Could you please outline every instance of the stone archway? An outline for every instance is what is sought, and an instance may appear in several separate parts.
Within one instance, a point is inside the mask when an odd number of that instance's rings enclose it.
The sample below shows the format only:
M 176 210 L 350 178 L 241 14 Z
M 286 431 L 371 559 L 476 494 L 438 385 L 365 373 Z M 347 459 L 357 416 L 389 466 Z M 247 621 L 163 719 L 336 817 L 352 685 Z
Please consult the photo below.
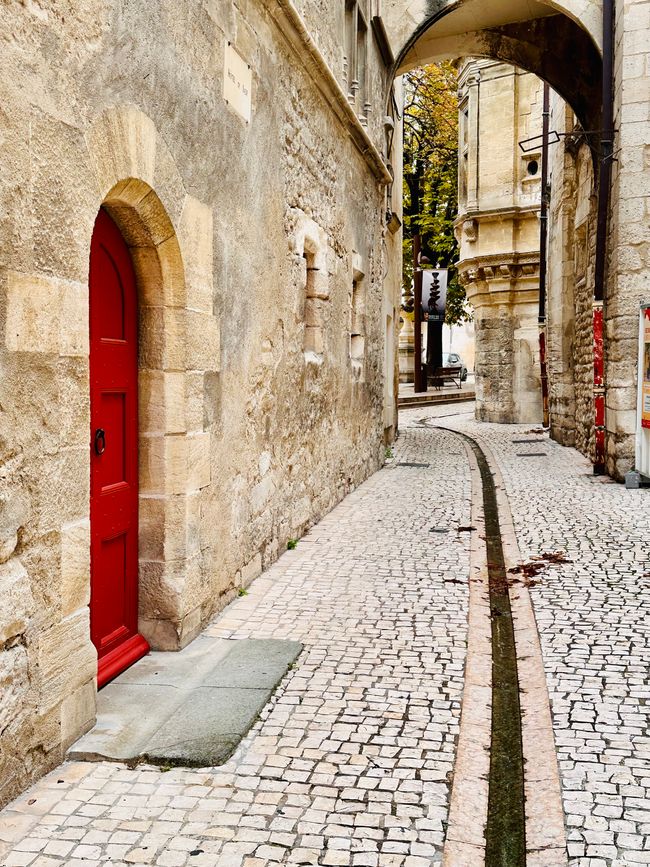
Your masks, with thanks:
M 600 145 L 602 120 L 602 63 L 600 49 L 602 38 L 602 3 L 598 2 L 524 2 L 516 4 L 505 0 L 465 0 L 461 3 L 455 1 L 432 4 L 413 4 L 401 20 L 389 16 L 387 28 L 400 47 L 395 64 L 397 74 L 424 64 L 457 57 L 472 57 L 477 73 L 461 74 L 459 94 L 466 104 L 475 146 L 473 188 L 478 184 L 479 167 L 490 162 L 478 145 L 479 125 L 484 134 L 490 123 L 486 105 L 478 106 L 478 93 L 490 88 L 490 79 L 508 78 L 514 67 L 542 78 L 571 107 L 583 130 L 594 161 Z M 539 236 L 536 204 L 524 192 L 520 169 L 514 165 L 498 195 L 478 197 L 474 188 L 460 201 L 457 228 L 460 245 L 459 275 L 475 310 L 477 326 L 477 416 L 486 421 L 533 423 L 542 420 L 538 348 Z M 541 134 L 541 96 L 533 97 L 527 115 L 519 101 L 519 86 L 514 83 L 507 98 L 512 100 L 511 110 L 525 118 L 512 129 L 491 132 L 511 150 L 518 151 L 517 142 Z M 503 223 L 503 238 L 496 238 L 489 223 Z M 538 128 L 531 129 L 531 116 L 538 115 Z
M 396 62 L 396 74 L 400 74 L 416 66 L 458 57 L 484 57 L 503 62 L 533 73 L 545 81 L 572 107 L 585 130 L 600 129 L 601 97 L 600 67 L 601 61 L 602 10 L 600 2 L 562 3 L 531 2 L 516 4 L 494 0 L 490 3 L 483 0 L 443 3 L 437 12 L 421 16 L 411 34 L 406 36 Z
M 200 525 L 201 493 L 211 482 L 211 436 L 198 409 L 197 391 L 202 395 L 204 374 L 219 370 L 219 325 L 213 310 L 212 254 L 212 209 L 185 193 L 172 160 L 150 118 L 129 106 L 109 108 L 96 121 L 86 138 L 102 195 L 101 203 L 118 226 L 129 248 L 136 276 L 140 311 L 139 334 L 139 447 L 140 519 L 139 560 L 140 582 L 139 629 L 154 649 L 177 650 L 198 635 L 202 621 Z
M 397 59 L 397 74 L 404 72 L 410 62 L 414 65 L 428 61 L 422 60 L 412 63 L 408 56 L 415 47 L 420 54 L 426 49 L 424 36 L 434 40 L 452 34 L 459 36 L 483 32 L 492 28 L 533 21 L 560 14 L 583 30 L 594 45 L 600 50 L 602 43 L 602 0 L 526 0 L 522 3 L 515 0 L 436 0 L 418 0 L 405 7 L 399 0 L 393 0 L 381 10 L 388 38 Z M 428 32 L 432 25 L 446 18 L 444 30 L 438 29 L 437 33 Z

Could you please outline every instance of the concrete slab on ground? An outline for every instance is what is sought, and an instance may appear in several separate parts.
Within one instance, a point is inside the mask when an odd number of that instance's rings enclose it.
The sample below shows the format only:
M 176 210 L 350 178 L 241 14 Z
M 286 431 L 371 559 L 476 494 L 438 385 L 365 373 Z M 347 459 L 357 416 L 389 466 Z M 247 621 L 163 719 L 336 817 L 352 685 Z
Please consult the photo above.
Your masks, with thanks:
M 296 641 L 268 639 L 229 640 L 202 635 L 179 653 L 152 652 L 101 690 L 98 695 L 97 723 L 94 728 L 71 747 L 68 754 L 69 759 L 96 761 L 106 759 L 134 763 L 145 761 L 156 764 L 206 767 L 224 764 L 256 719 L 273 692 L 301 651 L 303 646 Z

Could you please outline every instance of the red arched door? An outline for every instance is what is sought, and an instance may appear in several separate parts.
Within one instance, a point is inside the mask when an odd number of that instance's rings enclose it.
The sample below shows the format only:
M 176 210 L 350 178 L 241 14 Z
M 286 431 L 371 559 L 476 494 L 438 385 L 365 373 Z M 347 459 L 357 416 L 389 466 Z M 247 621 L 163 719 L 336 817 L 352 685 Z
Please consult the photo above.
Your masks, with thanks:
M 138 634 L 138 466 L 137 296 L 134 273 L 129 251 L 119 230 L 105 211 L 100 209 L 93 232 L 90 257 L 90 408 L 91 424 L 90 461 L 91 583 L 90 616 L 91 638 L 98 652 L 98 687 L 102 686 L 148 651 L 147 641 Z

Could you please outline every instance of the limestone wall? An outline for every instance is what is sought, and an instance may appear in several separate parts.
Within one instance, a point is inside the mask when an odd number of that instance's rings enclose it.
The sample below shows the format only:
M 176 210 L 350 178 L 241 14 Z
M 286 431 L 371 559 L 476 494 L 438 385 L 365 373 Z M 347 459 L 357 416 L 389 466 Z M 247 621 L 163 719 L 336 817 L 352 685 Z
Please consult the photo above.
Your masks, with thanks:
M 648 143 L 650 83 L 646 68 L 648 40 L 650 36 L 650 9 L 646 3 L 616 2 L 614 160 L 604 307 L 605 335 L 606 427 L 607 472 L 619 480 L 634 465 L 639 303 L 650 303 L 650 248 L 648 168 Z M 584 137 L 574 136 L 551 148 L 552 169 L 552 208 L 549 249 L 549 338 L 552 424 L 554 436 L 593 457 L 593 398 L 592 307 L 595 253 L 598 153 L 590 149 Z M 553 126 L 561 131 L 572 132 L 576 119 L 556 98 L 553 108 Z
M 606 341 L 606 387 L 607 467 L 609 472 L 620 478 L 634 463 L 634 437 L 636 426 L 637 351 L 639 303 L 650 303 L 650 77 L 648 69 L 648 46 L 650 39 L 650 7 L 639 0 L 620 0 L 616 3 L 615 104 L 614 126 L 616 130 L 610 226 L 609 262 L 605 301 Z
M 549 225 L 548 292 L 547 307 L 548 359 L 550 390 L 549 399 L 552 436 L 564 444 L 573 445 L 593 460 L 594 454 L 593 348 L 593 304 L 597 201 L 594 178 L 594 162 L 591 149 L 575 120 L 573 113 L 560 98 L 553 94 L 551 105 L 551 128 L 567 134 L 549 149 L 551 196 Z
M 0 69 L 4 155 L 0 186 L 0 533 L 0 661 L 2 756 L 0 763 L 0 803 L 62 759 L 64 751 L 94 720 L 96 655 L 89 636 L 89 496 L 88 257 L 93 226 L 100 205 L 107 208 L 131 248 L 140 298 L 140 629 L 155 649 L 177 649 L 192 639 L 211 616 L 309 526 L 380 465 L 394 426 L 394 390 L 383 386 L 387 375 L 395 382 L 394 359 L 384 344 L 397 320 L 399 281 L 388 260 L 401 241 L 382 230 L 386 203 L 377 151 L 384 149 L 383 126 L 377 121 L 362 157 L 363 131 L 348 118 L 286 26 L 281 28 L 262 0 L 240 7 L 223 0 L 129 4 L 89 0 L 62 11 L 60 3 L 5 4 L 0 12 L 0 27 L 5 34 Z M 224 58 L 229 41 L 252 71 L 252 118 L 247 123 L 223 97 Z M 369 92 L 377 119 L 383 117 L 386 77 L 373 52 Z M 315 39 L 327 49 L 339 20 L 311 18 Z

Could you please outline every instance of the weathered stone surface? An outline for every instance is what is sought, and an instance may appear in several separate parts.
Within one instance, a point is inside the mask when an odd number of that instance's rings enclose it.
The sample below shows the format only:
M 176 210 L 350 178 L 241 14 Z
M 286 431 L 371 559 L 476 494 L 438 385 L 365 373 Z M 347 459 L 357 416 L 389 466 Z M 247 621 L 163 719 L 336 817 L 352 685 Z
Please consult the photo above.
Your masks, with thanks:
M 38 659 L 40 692 L 39 699 L 39 707 L 43 712 L 52 709 L 60 704 L 62 700 L 96 676 L 96 651 L 88 640 L 89 630 L 89 608 L 82 608 L 63 618 L 41 633 L 38 638 Z
M 549 267 L 547 305 L 548 364 L 550 383 L 549 403 L 552 435 L 561 443 L 575 446 L 588 456 L 593 457 L 594 442 L 593 431 L 593 342 L 592 309 L 594 272 L 596 201 L 594 194 L 593 169 L 590 149 L 585 142 L 576 152 L 561 147 L 550 151 L 552 184 L 549 229 Z M 574 120 L 564 103 L 554 98 L 552 104 L 552 121 L 561 130 L 570 131 Z
M 27 515 L 27 499 L 24 493 L 16 490 L 17 485 L 13 484 L 12 474 L 7 466 L 6 476 L 0 480 L 0 564 L 5 563 L 13 555 L 18 543 L 18 533 Z
M 89 730 L 95 722 L 97 693 L 94 679 L 91 679 L 66 696 L 61 705 L 61 746 L 64 751 L 83 733 Z
M 140 414 L 139 421 L 141 430 L 150 433 L 166 434 L 171 433 L 184 433 L 186 429 L 185 414 L 185 373 L 176 371 L 142 370 L 138 376 Z
M 10 351 L 58 353 L 60 346 L 60 332 L 62 292 L 59 282 L 45 276 L 10 272 L 8 276 L 7 295 L 7 316 L 5 328 L 5 345 Z
M 33 598 L 31 593 L 28 574 L 18 558 L 14 557 L 10 560 L 0 565 L 0 597 L 2 601 L 0 608 L 0 645 L 4 645 L 8 641 L 17 637 L 26 631 L 33 608 Z
M 213 269 L 213 217 L 211 208 L 191 196 L 185 196 L 179 227 L 179 237 L 185 269 L 185 279 L 187 291 L 187 304 L 190 309 L 212 315 L 214 306 Z
M 64 617 L 88 605 L 90 598 L 90 522 L 85 519 L 76 523 L 64 525 L 61 529 L 61 599 L 62 613 Z
M 115 178 L 121 179 L 136 178 L 153 185 L 155 164 L 157 131 L 154 122 L 140 109 L 135 105 L 115 105 L 105 110 L 95 121 L 86 134 L 92 163 L 96 174 L 98 186 L 102 197 L 113 187 Z

